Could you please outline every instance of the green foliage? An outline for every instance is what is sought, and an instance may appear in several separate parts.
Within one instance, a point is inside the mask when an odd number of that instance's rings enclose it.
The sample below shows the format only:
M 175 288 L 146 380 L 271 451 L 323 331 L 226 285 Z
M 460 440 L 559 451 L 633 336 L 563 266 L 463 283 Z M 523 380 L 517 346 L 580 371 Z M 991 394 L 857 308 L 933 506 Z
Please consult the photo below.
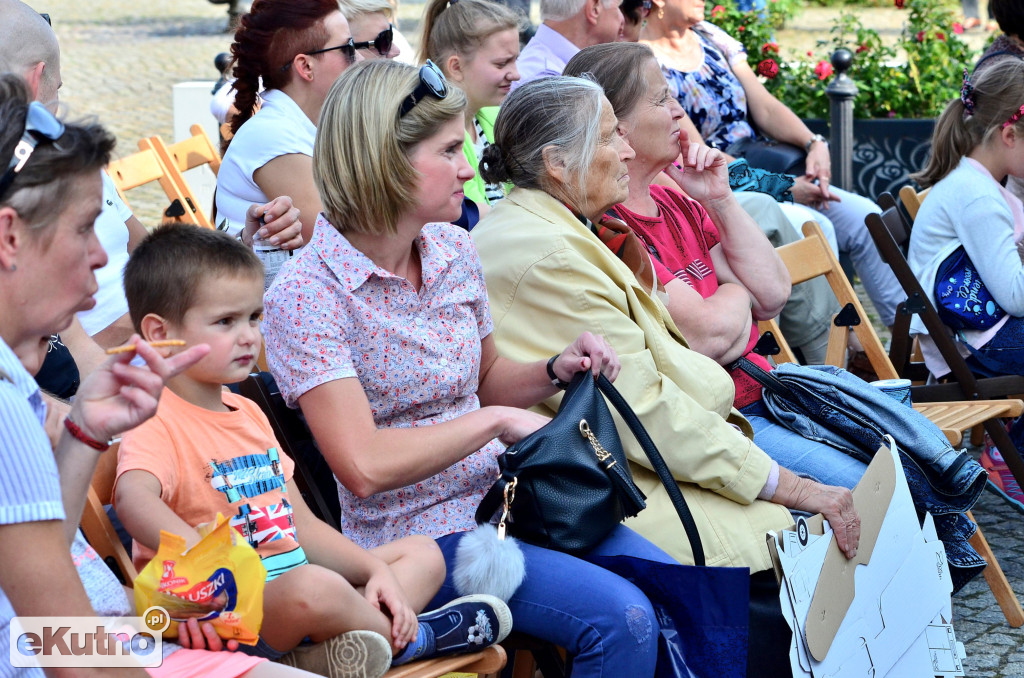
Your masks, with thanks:
M 865 118 L 901 117 L 906 118 L 936 117 L 949 100 L 958 96 L 963 67 L 970 68 L 977 56 L 960 36 L 962 30 L 953 11 L 939 0 L 906 0 L 907 21 L 895 47 L 885 45 L 875 30 L 865 27 L 855 15 L 844 12 L 832 25 L 828 39 L 819 40 L 815 50 L 793 61 L 778 59 L 777 49 L 770 37 L 787 16 L 775 8 L 785 0 L 769 1 L 765 17 L 756 11 L 744 12 L 737 11 L 731 0 L 725 0 L 729 5 L 713 7 L 708 18 L 745 44 L 751 68 L 761 74 L 767 88 L 798 115 L 807 118 L 828 116 L 828 102 L 824 89 L 831 78 L 830 56 L 836 49 L 845 48 L 854 53 L 853 65 L 848 73 L 858 86 L 859 93 L 855 101 L 855 116 Z M 776 69 L 761 63 L 770 58 L 777 66 L 777 76 L 766 78 Z

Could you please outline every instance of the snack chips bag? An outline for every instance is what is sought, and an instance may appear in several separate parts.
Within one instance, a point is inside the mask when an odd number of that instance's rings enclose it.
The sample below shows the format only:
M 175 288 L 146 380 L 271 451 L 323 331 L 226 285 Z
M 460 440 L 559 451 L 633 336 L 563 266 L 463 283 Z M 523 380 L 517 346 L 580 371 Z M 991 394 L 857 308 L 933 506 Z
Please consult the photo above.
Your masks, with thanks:
M 266 571 L 257 552 L 232 529 L 224 517 L 219 513 L 214 522 L 200 527 L 201 541 L 186 551 L 185 538 L 162 531 L 158 551 L 134 581 L 135 607 L 142 612 L 152 606 L 163 607 L 172 621 L 164 634 L 165 639 L 178 636 L 178 624 L 191 618 L 212 623 L 220 638 L 231 639 L 249 645 L 257 644 L 263 613 L 263 595 Z

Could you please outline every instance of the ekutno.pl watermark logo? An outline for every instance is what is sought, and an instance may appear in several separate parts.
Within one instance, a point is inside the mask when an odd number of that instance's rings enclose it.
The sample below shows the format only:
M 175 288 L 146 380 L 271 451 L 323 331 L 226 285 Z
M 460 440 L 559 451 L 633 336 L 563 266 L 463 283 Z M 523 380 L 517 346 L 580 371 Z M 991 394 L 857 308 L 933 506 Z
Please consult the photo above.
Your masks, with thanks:
M 151 607 L 140 617 L 13 617 L 10 626 L 10 662 L 13 667 L 156 667 L 162 663 L 163 640 L 162 635 L 171 622 L 168 613 L 162 607 Z

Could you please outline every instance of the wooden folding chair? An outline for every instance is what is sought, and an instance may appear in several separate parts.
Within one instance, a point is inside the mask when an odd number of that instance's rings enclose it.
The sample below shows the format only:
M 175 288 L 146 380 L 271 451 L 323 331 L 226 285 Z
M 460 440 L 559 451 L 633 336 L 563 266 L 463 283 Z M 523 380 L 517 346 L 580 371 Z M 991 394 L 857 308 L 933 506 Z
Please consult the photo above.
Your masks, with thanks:
M 827 358 L 829 365 L 844 366 L 849 324 L 857 335 L 879 379 L 899 378 L 871 324 L 860 320 L 868 317 L 817 223 L 809 220 L 803 227 L 804 239 L 781 247 L 777 251 L 790 273 L 794 285 L 824 274 L 844 310 L 838 315 L 848 314 L 847 323 L 832 323 Z M 1004 432 L 998 418 L 1018 416 L 1024 411 L 1024 401 L 1007 400 L 914 403 L 914 408 L 939 426 L 952 444 L 960 444 L 963 431 L 982 423 L 994 422 Z M 1015 628 L 1024 625 L 1024 612 L 979 526 L 970 542 L 989 565 L 985 570 L 985 577 L 1010 626 Z M 760 327 L 772 330 L 781 346 L 777 324 L 770 320 Z
M 179 199 L 185 213 L 182 218 L 188 222 L 207 228 L 214 228 L 212 221 L 206 216 L 205 211 L 201 208 L 195 195 L 184 178 L 178 163 L 167 146 L 158 135 L 139 140 L 138 145 L 142 152 L 152 151 L 158 157 L 166 175 L 174 188 L 173 193 L 166 193 L 171 200 Z M 182 152 L 183 160 L 188 161 L 188 156 Z
M 180 173 L 166 166 L 152 147 L 148 146 L 138 152 L 120 159 L 111 161 L 107 169 L 122 200 L 130 206 L 126 193 L 131 190 L 157 181 L 170 201 L 169 206 L 163 210 L 164 219 L 186 223 L 198 224 L 188 206 L 188 196 L 181 189 L 175 175 Z
M 912 387 L 912 395 L 915 402 L 924 403 L 959 400 L 971 402 L 1017 396 L 1024 392 L 1024 376 L 1013 375 L 985 378 L 976 377 L 970 370 L 904 256 L 901 246 L 906 244 L 910 230 L 890 196 L 882 195 L 879 202 L 890 205 L 879 214 L 871 214 L 866 219 L 866 225 L 882 257 L 888 264 L 907 295 L 907 300 L 899 306 L 893 329 L 893 344 L 890 353 L 892 363 L 904 377 L 913 378 L 920 375 L 911 372 L 915 367 L 909 356 L 909 329 L 912 315 L 919 315 L 936 347 L 951 370 L 943 383 L 926 384 Z M 984 427 L 1002 454 L 1018 482 L 1024 481 L 1024 462 L 1000 421 L 994 419 L 984 421 Z

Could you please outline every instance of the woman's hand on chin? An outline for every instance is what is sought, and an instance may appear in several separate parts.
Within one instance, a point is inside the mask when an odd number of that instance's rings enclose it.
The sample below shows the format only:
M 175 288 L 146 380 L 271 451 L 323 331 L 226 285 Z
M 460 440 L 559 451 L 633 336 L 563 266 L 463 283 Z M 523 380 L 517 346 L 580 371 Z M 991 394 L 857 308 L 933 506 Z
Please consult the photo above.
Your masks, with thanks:
M 589 370 L 595 377 L 602 373 L 611 381 L 615 380 L 621 367 L 617 354 L 603 337 L 585 331 L 571 344 L 563 350 L 553 364 L 552 368 L 559 379 L 565 382 L 570 382 L 577 372 Z
M 721 201 L 732 197 L 728 176 L 728 161 L 723 153 L 700 142 L 691 142 L 684 131 L 680 133 L 680 151 L 679 162 L 670 164 L 665 171 L 687 195 L 701 203 Z

